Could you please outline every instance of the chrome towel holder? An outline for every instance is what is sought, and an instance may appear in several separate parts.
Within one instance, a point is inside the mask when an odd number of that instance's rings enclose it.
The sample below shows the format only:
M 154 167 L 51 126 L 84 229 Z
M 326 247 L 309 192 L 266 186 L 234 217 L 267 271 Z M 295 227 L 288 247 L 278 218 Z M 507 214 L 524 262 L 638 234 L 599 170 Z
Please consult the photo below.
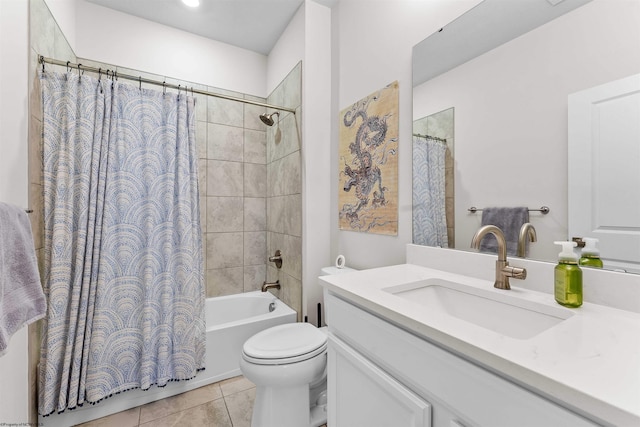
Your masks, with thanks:
M 534 209 L 528 208 L 529 212 L 534 211 L 540 212 L 545 215 L 549 213 L 550 212 L 550 208 L 546 206 L 542 206 L 542 207 L 538 209 Z M 471 213 L 475 213 L 483 210 L 472 206 L 467 210 Z

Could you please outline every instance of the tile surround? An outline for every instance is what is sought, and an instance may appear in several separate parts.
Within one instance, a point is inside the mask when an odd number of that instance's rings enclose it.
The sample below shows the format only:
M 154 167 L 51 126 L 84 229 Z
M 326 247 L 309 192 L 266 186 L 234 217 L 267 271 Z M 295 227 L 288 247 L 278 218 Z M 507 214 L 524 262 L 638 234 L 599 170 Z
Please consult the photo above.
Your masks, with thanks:
M 206 294 L 207 297 L 213 297 L 236 294 L 245 292 L 245 269 L 242 267 L 234 267 L 232 268 L 227 268 L 207 269 L 205 276 L 206 285 L 207 289 Z
M 238 215 L 239 212 L 243 212 L 244 208 L 244 199 L 241 197 L 207 197 L 207 224 L 206 222 L 207 232 L 228 232 L 243 231 L 243 224 L 244 220 L 243 215 Z
M 301 85 L 302 64 L 298 63 L 289 74 L 271 94 L 267 99 L 268 103 L 296 109 L 296 115 L 283 111 L 274 125 L 266 130 L 267 150 L 267 171 L 266 176 L 267 186 L 267 248 L 270 255 L 278 249 L 282 251 L 283 263 L 282 269 L 276 269 L 272 262 L 267 264 L 267 280 L 272 281 L 279 280 L 283 288 L 277 295 L 288 305 L 298 312 L 298 320 L 302 320 L 302 285 L 301 281 L 302 271 L 302 199 L 301 195 L 302 185 L 300 123 Z
M 207 106 L 208 110 L 207 119 L 208 123 L 215 123 L 238 127 L 243 127 L 244 123 L 244 104 L 236 101 L 213 97 L 207 97 Z M 244 94 L 213 87 L 209 87 L 209 91 L 238 98 L 243 98 Z
M 207 160 L 207 196 L 243 196 L 244 192 L 244 186 L 243 163 L 238 162 L 215 160 Z
M 218 160 L 226 160 L 239 162 L 243 162 L 244 152 L 244 133 L 242 127 L 238 127 L 213 123 L 208 123 L 207 128 L 207 158 Z

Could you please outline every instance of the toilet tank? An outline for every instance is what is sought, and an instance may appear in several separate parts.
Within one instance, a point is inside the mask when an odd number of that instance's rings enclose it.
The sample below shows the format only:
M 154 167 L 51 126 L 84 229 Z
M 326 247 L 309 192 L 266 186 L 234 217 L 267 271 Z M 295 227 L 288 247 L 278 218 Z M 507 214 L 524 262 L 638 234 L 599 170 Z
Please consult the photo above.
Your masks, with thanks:
M 357 271 L 357 270 L 352 268 L 346 267 L 339 268 L 335 266 L 329 266 L 321 268 L 320 276 L 340 274 Z M 323 307 L 321 311 L 325 315 L 324 319 L 324 323 L 327 324 L 329 323 L 326 317 L 326 312 Z M 326 288 L 323 288 L 323 299 L 327 300 L 326 299 L 327 293 L 328 292 Z
M 339 274 L 348 273 L 346 272 L 358 271 L 352 268 L 346 267 L 344 267 L 340 268 L 335 266 L 330 266 L 326 267 L 322 267 L 320 276 Z

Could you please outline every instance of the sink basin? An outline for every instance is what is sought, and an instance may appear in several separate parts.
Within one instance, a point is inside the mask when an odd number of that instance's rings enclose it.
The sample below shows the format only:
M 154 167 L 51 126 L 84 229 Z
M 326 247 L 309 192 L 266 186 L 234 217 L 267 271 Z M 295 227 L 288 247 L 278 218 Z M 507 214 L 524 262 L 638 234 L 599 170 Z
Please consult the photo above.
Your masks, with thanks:
M 555 307 L 508 295 L 508 291 L 497 292 L 477 288 L 460 283 L 435 278 L 381 289 L 384 291 L 411 302 L 419 305 L 432 313 L 447 315 L 506 336 L 517 339 L 529 339 L 571 317 L 573 313 L 560 307 Z

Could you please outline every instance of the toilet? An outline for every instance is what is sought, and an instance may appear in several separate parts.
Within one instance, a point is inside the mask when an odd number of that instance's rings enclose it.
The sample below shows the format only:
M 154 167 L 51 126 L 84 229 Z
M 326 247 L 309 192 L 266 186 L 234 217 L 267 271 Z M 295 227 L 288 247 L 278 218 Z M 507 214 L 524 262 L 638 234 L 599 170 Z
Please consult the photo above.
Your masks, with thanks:
M 318 328 L 308 323 L 292 323 L 275 326 L 262 331 L 249 338 L 244 344 L 240 361 L 240 369 L 245 377 L 256 385 L 256 392 L 251 427 L 317 427 L 326 423 L 327 386 L 326 381 L 327 357 L 327 327 Z M 322 274 L 341 273 L 355 270 L 343 268 L 338 273 L 323 269 Z

